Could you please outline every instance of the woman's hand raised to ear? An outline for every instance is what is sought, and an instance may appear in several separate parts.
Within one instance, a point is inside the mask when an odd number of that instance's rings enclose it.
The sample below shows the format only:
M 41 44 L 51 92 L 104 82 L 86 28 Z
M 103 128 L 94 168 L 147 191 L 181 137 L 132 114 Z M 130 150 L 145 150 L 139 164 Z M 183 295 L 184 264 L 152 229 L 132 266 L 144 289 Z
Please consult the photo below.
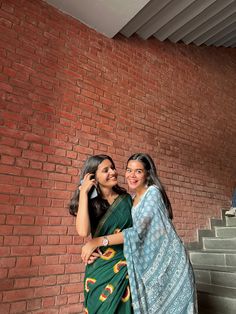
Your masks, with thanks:
M 79 188 L 80 190 L 80 192 L 88 193 L 93 186 L 96 186 L 96 181 L 94 177 L 94 174 L 90 173 L 87 173 L 84 177 L 82 181 L 81 179 L 81 184 Z

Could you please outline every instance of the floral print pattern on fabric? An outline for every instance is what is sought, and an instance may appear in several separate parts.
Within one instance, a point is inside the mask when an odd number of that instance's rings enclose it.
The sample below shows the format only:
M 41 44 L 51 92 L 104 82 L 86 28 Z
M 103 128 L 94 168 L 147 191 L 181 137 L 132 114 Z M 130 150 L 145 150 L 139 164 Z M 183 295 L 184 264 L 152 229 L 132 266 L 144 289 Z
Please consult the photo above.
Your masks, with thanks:
M 133 227 L 122 231 L 124 236 L 124 252 L 127 262 L 133 306 L 135 314 L 197 314 L 196 294 L 193 270 L 183 244 L 177 234 L 171 221 L 168 216 L 161 194 L 157 187 L 151 185 L 147 190 L 138 204 L 132 209 Z

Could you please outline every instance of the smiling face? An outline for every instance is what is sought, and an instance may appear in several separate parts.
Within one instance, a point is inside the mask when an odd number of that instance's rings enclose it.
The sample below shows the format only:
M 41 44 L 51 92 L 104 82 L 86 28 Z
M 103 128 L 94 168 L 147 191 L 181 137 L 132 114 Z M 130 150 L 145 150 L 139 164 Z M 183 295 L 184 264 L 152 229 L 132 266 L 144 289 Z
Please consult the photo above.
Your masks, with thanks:
M 95 178 L 101 188 L 111 188 L 117 185 L 117 172 L 114 166 L 110 160 L 106 159 L 99 164 L 99 165 L 96 172 Z
M 142 162 L 135 160 L 130 160 L 127 165 L 125 176 L 126 179 L 129 187 L 132 190 L 137 192 L 141 192 L 146 189 L 146 184 L 147 174 L 142 163 Z

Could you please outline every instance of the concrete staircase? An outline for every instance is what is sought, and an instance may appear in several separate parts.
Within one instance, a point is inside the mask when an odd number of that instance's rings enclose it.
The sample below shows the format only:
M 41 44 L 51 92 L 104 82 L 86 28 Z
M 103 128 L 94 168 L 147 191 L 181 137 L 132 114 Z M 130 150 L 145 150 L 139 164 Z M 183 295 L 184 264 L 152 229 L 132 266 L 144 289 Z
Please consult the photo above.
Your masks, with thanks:
M 199 314 L 236 314 L 236 217 L 225 217 L 223 209 L 222 214 L 222 220 L 216 219 L 211 219 L 211 230 L 201 230 L 198 232 L 199 238 L 199 242 L 190 243 L 187 246 L 194 269 L 197 284 L 198 298 Z

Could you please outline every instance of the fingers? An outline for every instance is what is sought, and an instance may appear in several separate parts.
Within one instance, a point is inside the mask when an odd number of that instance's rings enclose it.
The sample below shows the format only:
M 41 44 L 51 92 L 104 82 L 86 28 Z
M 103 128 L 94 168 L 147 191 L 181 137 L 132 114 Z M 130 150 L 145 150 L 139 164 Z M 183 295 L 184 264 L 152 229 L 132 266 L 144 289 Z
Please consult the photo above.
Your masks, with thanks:
M 97 250 L 92 253 L 89 258 L 87 262 L 87 264 L 91 264 L 100 257 L 101 253 L 100 255 L 101 252 L 98 248 Z M 99 250 L 100 252 L 100 253 L 96 252 L 97 251 Z
M 99 246 L 96 250 L 100 256 L 101 255 L 103 254 L 100 249 Z
M 95 175 L 92 173 L 87 173 L 86 175 L 85 173 L 84 180 L 92 180 L 90 181 L 95 182 Z
M 86 173 L 84 177 L 82 181 L 81 179 L 79 190 L 82 191 L 89 192 L 91 190 L 92 186 L 96 186 L 96 181 L 94 177 L 94 174 L 90 173 Z
M 91 264 L 96 260 L 96 259 L 100 257 L 101 253 L 100 249 L 98 253 L 98 250 L 91 252 L 87 252 L 83 247 L 82 250 L 81 255 L 82 261 L 86 264 L 84 265 Z
M 96 258 L 100 257 L 101 254 L 94 252 L 93 252 L 90 257 L 95 257 Z
M 94 263 L 95 259 L 96 261 L 98 257 L 99 259 L 100 255 L 97 256 L 90 256 L 90 257 L 87 262 L 87 264 L 90 264 Z
M 89 250 L 86 250 L 84 246 L 82 249 L 82 251 L 81 255 L 82 261 L 86 264 L 87 264 L 89 259 L 93 254 L 94 253 Z
M 85 264 L 86 265 L 88 261 L 89 257 L 89 256 L 84 253 L 82 253 L 81 256 L 82 260 Z

